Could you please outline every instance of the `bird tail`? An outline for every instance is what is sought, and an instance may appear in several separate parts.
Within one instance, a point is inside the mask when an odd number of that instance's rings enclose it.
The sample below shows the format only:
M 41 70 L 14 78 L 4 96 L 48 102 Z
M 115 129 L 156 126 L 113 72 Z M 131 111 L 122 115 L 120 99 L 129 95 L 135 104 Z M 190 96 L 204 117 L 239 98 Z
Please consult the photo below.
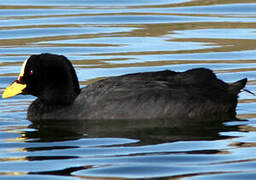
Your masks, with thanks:
M 229 91 L 231 94 L 235 94 L 236 95 L 240 93 L 242 91 L 244 91 L 252 94 L 255 95 L 255 94 L 248 90 L 244 89 L 245 86 L 247 82 L 247 78 L 243 78 L 245 79 L 242 79 L 231 84 L 230 83 Z

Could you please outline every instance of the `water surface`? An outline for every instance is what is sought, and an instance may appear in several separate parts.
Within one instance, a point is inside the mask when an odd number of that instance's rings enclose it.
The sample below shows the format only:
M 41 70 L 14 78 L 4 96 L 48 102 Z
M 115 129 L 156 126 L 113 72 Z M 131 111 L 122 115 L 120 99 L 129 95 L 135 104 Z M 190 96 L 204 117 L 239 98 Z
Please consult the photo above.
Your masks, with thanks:
M 16 79 L 23 61 L 33 54 L 46 53 L 54 53 L 66 55 L 73 63 L 76 69 L 81 86 L 85 86 L 94 81 L 102 78 L 129 73 L 163 70 L 168 69 L 178 71 L 183 71 L 190 68 L 203 67 L 210 68 L 216 72 L 218 77 L 228 82 L 232 82 L 245 77 L 249 79 L 247 89 L 256 93 L 255 79 L 256 75 L 256 11 L 256 2 L 249 0 L 216 1 L 204 0 L 161 0 L 157 1 L 147 0 L 133 0 L 129 1 L 121 0 L 98 0 L 78 1 L 62 0 L 50 1 L 9 0 L 0 2 L 0 88 L 1 93 L 8 84 Z M 105 179 L 148 178 L 204 179 L 254 179 L 256 175 L 255 161 L 256 145 L 255 136 L 256 116 L 255 112 L 256 98 L 249 93 L 241 92 L 239 99 L 239 104 L 237 108 L 238 117 L 247 121 L 231 120 L 225 123 L 219 122 L 203 123 L 172 122 L 160 120 L 145 122 L 97 122 L 65 122 L 58 124 L 53 122 L 39 126 L 31 123 L 26 119 L 26 111 L 29 104 L 35 99 L 31 96 L 18 96 L 8 99 L 0 99 L 0 178 L 5 179 Z

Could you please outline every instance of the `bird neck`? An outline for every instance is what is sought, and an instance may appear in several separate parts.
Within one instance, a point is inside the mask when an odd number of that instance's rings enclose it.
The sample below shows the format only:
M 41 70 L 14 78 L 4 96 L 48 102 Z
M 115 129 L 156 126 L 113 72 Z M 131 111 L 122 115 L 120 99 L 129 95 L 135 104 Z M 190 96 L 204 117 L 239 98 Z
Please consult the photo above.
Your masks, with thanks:
M 49 113 L 53 112 L 57 110 L 65 107 L 69 105 L 57 104 L 53 104 L 43 100 L 39 99 L 39 98 L 32 102 L 28 109 L 27 118 L 27 119 L 32 121 L 41 120 L 43 115 L 47 113 Z

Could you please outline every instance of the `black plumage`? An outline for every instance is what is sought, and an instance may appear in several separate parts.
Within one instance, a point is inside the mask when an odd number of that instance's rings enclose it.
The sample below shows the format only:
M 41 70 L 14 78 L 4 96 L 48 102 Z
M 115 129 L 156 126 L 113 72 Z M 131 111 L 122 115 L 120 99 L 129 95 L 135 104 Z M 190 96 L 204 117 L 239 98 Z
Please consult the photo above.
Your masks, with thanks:
M 32 55 L 26 62 L 23 76 L 19 78 L 20 83 L 26 84 L 26 88 L 22 92 L 22 94 L 30 94 L 38 97 L 30 106 L 28 110 L 28 120 L 35 121 L 49 119 L 69 120 L 84 119 L 100 119 L 104 120 L 111 119 L 146 119 L 169 118 L 201 118 L 214 117 L 218 118 L 222 116 L 234 117 L 236 113 L 237 100 L 239 92 L 243 89 L 247 82 L 246 78 L 231 84 L 228 84 L 217 78 L 211 70 L 203 68 L 192 69 L 184 72 L 176 72 L 167 70 L 155 72 L 147 72 L 132 74 L 128 74 L 120 76 L 107 78 L 91 84 L 80 90 L 77 76 L 71 63 L 65 56 L 50 54 Z

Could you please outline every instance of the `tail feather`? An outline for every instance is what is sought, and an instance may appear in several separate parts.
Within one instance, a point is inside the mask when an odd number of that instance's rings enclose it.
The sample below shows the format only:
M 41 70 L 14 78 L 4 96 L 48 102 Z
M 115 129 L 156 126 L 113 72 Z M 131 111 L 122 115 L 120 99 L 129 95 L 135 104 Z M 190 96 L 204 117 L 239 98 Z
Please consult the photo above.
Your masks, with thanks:
M 247 82 L 247 78 L 243 78 L 245 79 L 242 79 L 231 84 L 229 88 L 229 92 L 233 94 L 237 94 L 236 95 L 240 93 L 242 89 L 244 89 L 245 86 Z

